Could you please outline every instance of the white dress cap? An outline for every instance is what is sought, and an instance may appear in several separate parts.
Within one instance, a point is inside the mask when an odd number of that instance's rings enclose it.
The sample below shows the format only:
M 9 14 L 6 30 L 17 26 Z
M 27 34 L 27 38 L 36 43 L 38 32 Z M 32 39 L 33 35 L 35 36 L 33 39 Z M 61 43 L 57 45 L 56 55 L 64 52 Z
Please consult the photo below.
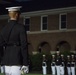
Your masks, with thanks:
M 68 54 L 67 57 L 70 57 Z
M 64 56 L 62 53 L 61 56 Z
M 45 55 L 42 56 L 45 57 Z
M 75 55 L 70 55 L 73 56 Z
M 54 56 L 56 55 L 51 55 Z
M 5 8 L 9 10 L 7 11 L 20 11 L 20 8 L 22 8 L 22 6 L 17 6 L 15 7 L 9 7 Z

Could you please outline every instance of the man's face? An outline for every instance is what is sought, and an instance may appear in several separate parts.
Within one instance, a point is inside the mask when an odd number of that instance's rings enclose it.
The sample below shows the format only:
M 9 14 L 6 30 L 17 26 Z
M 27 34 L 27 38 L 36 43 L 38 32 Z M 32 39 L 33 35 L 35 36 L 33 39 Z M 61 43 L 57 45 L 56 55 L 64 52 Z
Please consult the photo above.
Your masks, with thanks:
M 55 58 L 55 56 L 53 56 L 51 57 Z
M 18 21 L 19 17 L 19 13 L 15 11 L 10 11 L 9 13 L 9 17 L 12 18 L 17 19 Z

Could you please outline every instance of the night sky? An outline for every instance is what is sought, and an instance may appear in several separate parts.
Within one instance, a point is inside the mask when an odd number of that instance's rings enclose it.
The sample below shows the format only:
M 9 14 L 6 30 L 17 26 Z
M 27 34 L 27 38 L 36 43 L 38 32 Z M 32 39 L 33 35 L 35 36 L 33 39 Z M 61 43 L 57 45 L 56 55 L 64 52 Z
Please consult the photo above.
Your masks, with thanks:
M 5 14 L 8 12 L 4 9 L 7 7 L 18 6 L 22 6 L 21 12 L 25 12 L 34 11 L 42 10 L 51 9 L 58 8 L 71 6 L 69 7 L 74 6 L 76 6 L 76 0 L 1 0 L 3 1 L 7 1 L 0 4 L 0 11 L 1 9 L 0 16 L 1 14 Z
M 29 0 L 15 0 L 20 2 L 23 1 L 31 1 Z

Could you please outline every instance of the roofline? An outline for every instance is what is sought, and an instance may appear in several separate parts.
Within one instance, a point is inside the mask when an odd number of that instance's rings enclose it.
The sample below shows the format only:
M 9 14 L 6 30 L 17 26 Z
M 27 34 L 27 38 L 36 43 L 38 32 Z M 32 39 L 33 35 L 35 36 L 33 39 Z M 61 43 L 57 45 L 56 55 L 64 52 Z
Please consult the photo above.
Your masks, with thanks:
M 38 11 L 28 12 L 22 13 L 22 17 L 23 16 L 29 17 L 28 16 L 30 17 L 31 16 L 37 16 L 44 15 L 55 14 L 64 13 L 68 12 L 66 13 L 71 12 L 72 12 L 76 11 L 76 5 L 75 7 L 71 7 L 61 8 L 54 9 L 44 10 Z
M 76 6 L 74 7 L 69 7 L 63 8 L 51 9 L 47 10 L 35 11 L 29 12 L 25 12 L 21 14 L 21 17 L 25 17 L 38 16 L 45 15 L 54 14 L 65 13 L 72 12 L 76 11 Z M 0 19 L 4 19 L 8 18 L 8 15 L 0 15 Z

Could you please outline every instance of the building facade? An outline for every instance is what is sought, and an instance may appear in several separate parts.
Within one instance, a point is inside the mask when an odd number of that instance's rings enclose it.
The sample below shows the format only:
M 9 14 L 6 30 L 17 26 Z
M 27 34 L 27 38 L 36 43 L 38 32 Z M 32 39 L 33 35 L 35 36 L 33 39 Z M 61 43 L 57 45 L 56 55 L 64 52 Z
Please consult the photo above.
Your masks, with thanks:
M 20 22 L 24 24 L 25 25 L 27 30 L 28 46 L 29 54 L 34 54 L 39 52 L 42 53 L 53 53 L 59 48 L 60 51 L 74 51 L 75 53 L 76 49 L 76 7 L 74 6 L 72 7 L 57 8 L 46 10 L 40 10 L 36 11 L 24 12 L 21 14 Z M 0 18 L 0 29 L 2 29 L 8 20 L 9 19 L 7 15 L 1 15 Z

